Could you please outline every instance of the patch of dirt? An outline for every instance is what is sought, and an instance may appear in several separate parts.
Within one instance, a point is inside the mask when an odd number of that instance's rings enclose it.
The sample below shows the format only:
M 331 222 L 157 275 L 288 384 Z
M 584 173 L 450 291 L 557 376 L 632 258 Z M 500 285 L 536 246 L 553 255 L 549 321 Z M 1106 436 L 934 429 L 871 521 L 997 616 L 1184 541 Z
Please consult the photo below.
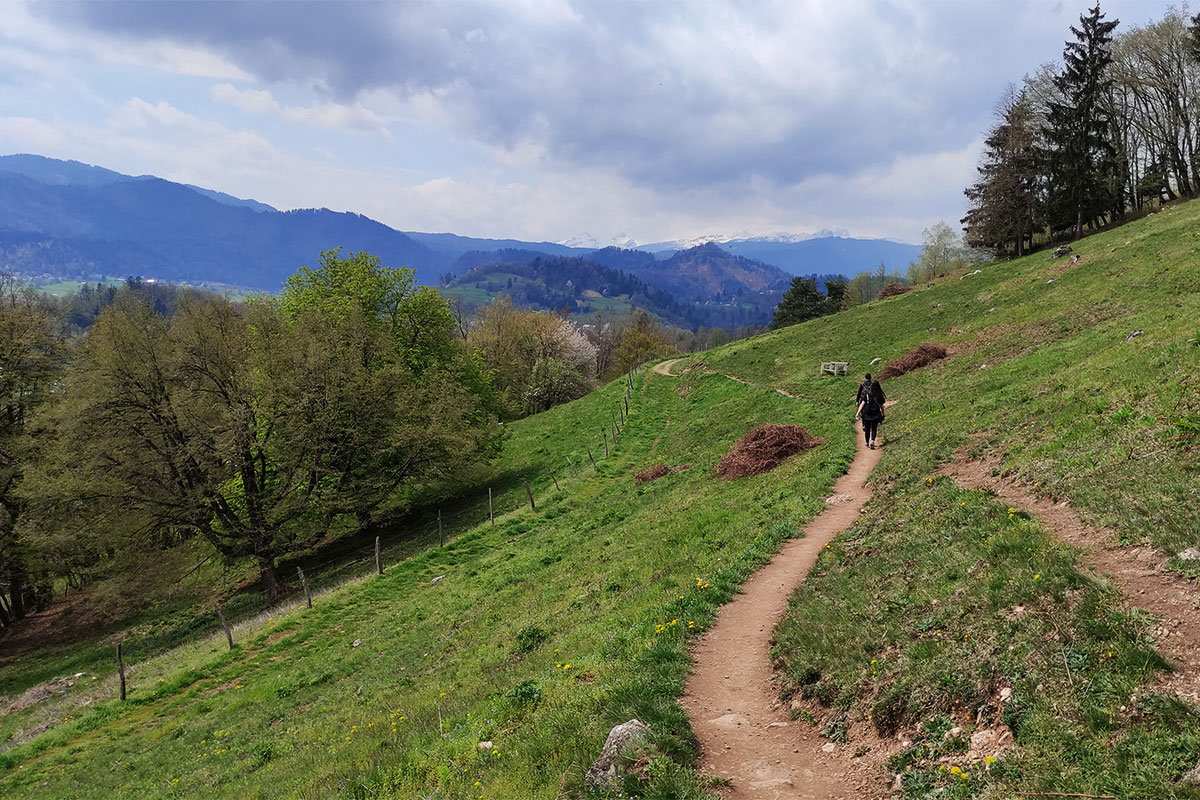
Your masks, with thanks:
M 653 467 L 635 474 L 634 479 L 634 483 L 648 483 L 669 474 L 670 470 L 665 464 L 658 464 Z
M 674 377 L 670 367 L 682 359 L 677 358 L 660 362 L 652 367 L 652 371 L 657 374 L 669 377 Z
M 811 436 L 803 427 L 794 425 L 765 424 L 754 429 L 742 437 L 718 464 L 717 474 L 728 479 L 763 473 L 775 468 L 794 455 L 823 443 L 824 439 Z
M 716 621 L 694 649 L 694 666 L 683 701 L 701 746 L 701 768 L 705 773 L 731 781 L 720 793 L 731 800 L 777 800 L 799 798 L 810 800 L 865 800 L 892 796 L 887 787 L 891 777 L 883 767 L 887 753 L 876 747 L 866 757 L 854 757 L 855 747 L 825 742 L 813 726 L 789 720 L 785 709 L 778 699 L 778 685 L 769 659 L 773 626 L 784 615 L 790 595 L 808 574 L 823 548 L 834 536 L 854 523 L 871 492 L 865 484 L 882 453 L 867 449 L 860 434 L 856 436 L 857 452 L 848 472 L 833 486 L 834 501 L 805 527 L 802 537 L 789 541 L 769 563 L 746 581 L 740 594 L 720 609 Z
M 875 299 L 882 299 L 903 294 L 912 291 L 914 287 L 898 283 L 892 283 L 882 288 Z
M 878 380 L 885 380 L 897 377 L 945 358 L 948 354 L 946 348 L 940 345 L 926 342 L 913 349 L 898 359 L 887 364 L 878 376 Z
M 50 689 L 54 684 L 37 685 L 29 689 L 10 704 L 4 712 L 6 714 L 12 713 L 29 708 L 53 696 Z
M 103 625 L 104 620 L 92 605 L 86 593 L 77 593 L 51 603 L 46 609 L 31 615 L 0 632 L 0 647 L 3 651 L 0 666 L 47 645 L 78 641 L 94 635 Z
M 210 697 L 214 696 L 228 690 L 235 688 L 240 683 L 241 677 L 235 678 L 210 689 L 206 692 L 205 696 Z
M 1200 621 L 1195 612 L 1200 606 L 1200 587 L 1168 569 L 1161 553 L 1147 545 L 1119 546 L 1111 529 L 1091 527 L 1082 521 L 1067 502 L 1037 496 L 1017 481 L 999 476 L 999 461 L 972 461 L 961 453 L 954 461 L 941 467 L 939 473 L 949 476 L 965 488 L 993 491 L 999 500 L 1011 506 L 1029 511 L 1058 539 L 1081 551 L 1080 562 L 1084 569 L 1107 576 L 1129 603 L 1156 616 L 1159 622 L 1154 632 L 1158 651 L 1172 663 L 1176 671 L 1159 677 L 1158 688 L 1194 702 L 1200 702 Z M 1010 613 L 1023 613 L 1024 609 L 1013 608 Z

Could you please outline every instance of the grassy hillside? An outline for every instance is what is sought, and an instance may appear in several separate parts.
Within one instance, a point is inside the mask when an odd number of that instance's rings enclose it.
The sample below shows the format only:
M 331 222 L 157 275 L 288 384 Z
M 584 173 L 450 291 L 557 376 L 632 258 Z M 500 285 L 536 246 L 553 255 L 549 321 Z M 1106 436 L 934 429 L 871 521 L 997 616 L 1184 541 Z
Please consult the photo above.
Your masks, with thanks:
M 228 654 L 216 638 L 142 665 L 126 705 L 102 700 L 5 754 L 0 796 L 67 797 L 134 796 L 251 797 L 408 796 L 435 786 L 447 797 L 555 797 L 561 785 L 577 786 L 612 724 L 635 715 L 657 727 L 661 752 L 686 759 L 691 748 L 686 723 L 674 700 L 686 671 L 686 641 L 703 629 L 717 605 L 805 519 L 818 511 L 825 491 L 853 455 L 846 417 L 831 413 L 832 394 L 804 402 L 702 373 L 680 382 L 651 374 L 639 379 L 632 416 L 611 457 L 569 480 L 564 456 L 587 465 L 585 442 L 598 452 L 599 426 L 623 391 L 621 383 L 514 427 L 503 467 L 513 472 L 554 468 L 563 484 L 559 494 L 540 481 L 538 510 L 514 512 L 457 540 L 319 599 L 316 608 L 283 614 L 238 637 L 247 643 Z M 713 479 L 716 461 L 746 429 L 765 421 L 801 423 L 830 440 L 770 476 L 730 483 Z M 659 463 L 693 465 L 650 484 L 634 485 L 632 472 Z M 682 796 L 677 772 L 665 759 L 656 780 L 663 796 Z
M 675 380 L 648 373 L 638 379 L 632 417 L 612 456 L 566 480 L 565 455 L 583 465 L 624 388 L 619 384 L 514 425 L 498 472 L 508 476 L 557 470 L 563 491 L 537 481 L 538 509 L 522 510 L 322 597 L 314 610 L 293 609 L 244 627 L 232 654 L 214 638 L 139 664 L 128 704 L 105 700 L 63 710 L 48 730 L 0 753 L 0 797 L 345 797 L 548 798 L 575 791 L 611 725 L 636 716 L 652 725 L 656 741 L 636 792 L 646 797 L 701 797 L 691 736 L 675 698 L 687 672 L 687 646 L 744 578 L 815 512 L 854 452 L 850 424 L 854 386 L 872 359 L 891 360 L 924 340 L 946 344 L 948 360 L 884 384 L 891 399 L 876 495 L 863 519 L 828 551 L 778 630 L 777 654 L 800 705 L 831 736 L 870 750 L 878 733 L 903 732 L 914 744 L 892 760 L 909 797 L 1009 797 L 1016 791 L 1076 791 L 1132 797 L 1197 797 L 1175 783 L 1200 755 L 1200 726 L 1193 708 L 1152 691 L 1159 669 L 1146 616 L 1129 610 L 1107 585 L 1089 576 L 1030 517 L 931 475 L 961 448 L 1000 457 L 1005 469 L 1041 492 L 1071 500 L 1088 520 L 1171 553 L 1199 544 L 1200 364 L 1200 204 L 1193 203 L 1080 242 L 1078 265 L 1039 254 L 693 357 L 748 384 L 698 370 Z M 716 461 L 743 432 L 766 421 L 800 423 L 829 441 L 769 474 L 732 482 L 714 479 Z M 940 769 L 965 756 L 962 738 L 943 734 L 968 719 L 1013 730 L 1020 747 L 989 766 L 966 764 L 969 780 Z M 47 720 L 44 706 L 0 717 L 9 740 Z M 1003 720 L 986 720 L 976 712 L 1003 685 L 1018 697 Z M 642 486 L 631 475 L 659 461 L 693 466 Z M 850 360 L 849 378 L 818 378 L 821 360 Z
M 1090 576 L 1028 515 L 930 474 L 959 450 L 1000 460 L 1003 470 L 1047 497 L 1068 499 L 1091 524 L 1110 527 L 1121 542 L 1156 546 L 1182 572 L 1194 574 L 1194 563 L 1173 560 L 1173 554 L 1200 544 L 1200 389 L 1196 377 L 1200 362 L 1200 206 L 1191 204 L 1078 243 L 1079 263 L 1038 253 L 798 328 L 732 345 L 706 357 L 710 366 L 756 381 L 774 381 L 805 397 L 820 385 L 814 365 L 818 359 L 850 360 L 859 374 L 874 357 L 889 361 L 924 340 L 946 344 L 950 359 L 884 384 L 895 405 L 889 412 L 875 498 L 863 520 L 826 553 L 777 633 L 776 654 L 791 682 L 787 688 L 832 736 L 866 748 L 899 730 L 915 743 L 888 764 L 904 777 L 904 797 L 1008 797 L 1014 791 L 1064 791 L 1132 797 L 1199 797 L 1200 791 L 1177 783 L 1200 755 L 1200 725 L 1194 708 L 1155 690 L 1155 681 L 1167 666 L 1152 648 L 1153 619 L 1128 607 L 1107 583 Z M 967 737 L 976 727 L 1009 728 L 1021 747 L 990 766 L 968 756 Z M 1002 708 L 996 695 L 1003 686 L 1013 689 L 1013 701 Z M 966 729 L 962 736 L 943 738 L 953 725 Z M 973 777 L 965 781 L 947 770 L 956 767 Z

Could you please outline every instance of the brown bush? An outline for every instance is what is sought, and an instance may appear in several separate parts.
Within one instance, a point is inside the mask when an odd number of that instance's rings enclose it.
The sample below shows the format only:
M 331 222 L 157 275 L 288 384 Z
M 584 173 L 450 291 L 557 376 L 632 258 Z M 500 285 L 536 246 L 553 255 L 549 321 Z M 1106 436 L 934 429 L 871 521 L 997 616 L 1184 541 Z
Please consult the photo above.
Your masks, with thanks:
M 947 357 L 947 350 L 942 346 L 932 343 L 923 343 L 916 348 L 910 351 L 900 358 L 886 365 L 877 378 L 883 380 L 894 378 Z
M 662 464 L 658 464 L 651 468 L 635 474 L 634 479 L 635 483 L 647 483 L 657 479 L 667 474 L 671 471 L 668 467 Z
M 913 287 L 899 283 L 892 283 L 882 288 L 878 294 L 876 299 L 883 299 L 905 293 L 913 290 Z
M 798 453 L 822 443 L 826 440 L 811 436 L 803 427 L 792 425 L 765 424 L 754 429 L 741 438 L 719 463 L 717 473 L 723 477 L 735 478 L 767 472 Z

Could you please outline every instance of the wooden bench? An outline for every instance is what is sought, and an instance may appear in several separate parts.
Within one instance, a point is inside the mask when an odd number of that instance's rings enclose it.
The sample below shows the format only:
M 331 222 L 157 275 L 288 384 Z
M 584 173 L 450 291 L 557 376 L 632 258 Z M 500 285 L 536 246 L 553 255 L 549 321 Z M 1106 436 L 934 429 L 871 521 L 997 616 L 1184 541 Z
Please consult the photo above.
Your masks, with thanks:
M 823 375 L 827 374 L 836 376 L 841 375 L 846 375 L 848 370 L 848 362 L 822 362 L 820 368 L 820 374 Z

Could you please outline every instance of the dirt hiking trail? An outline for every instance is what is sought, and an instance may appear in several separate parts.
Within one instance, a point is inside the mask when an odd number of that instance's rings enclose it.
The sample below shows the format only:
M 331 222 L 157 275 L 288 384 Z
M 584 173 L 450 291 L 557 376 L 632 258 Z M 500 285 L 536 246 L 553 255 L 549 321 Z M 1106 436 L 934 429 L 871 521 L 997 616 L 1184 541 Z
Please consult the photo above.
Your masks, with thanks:
M 775 800 L 802 798 L 816 800 L 863 800 L 881 792 L 883 777 L 866 768 L 857 770 L 845 758 L 821 748 L 826 745 L 812 726 L 790 721 L 778 700 L 769 657 L 772 625 L 784 615 L 789 597 L 810 571 L 824 546 L 854 522 L 871 493 L 865 484 L 881 453 L 865 448 L 860 430 L 856 432 L 857 452 L 848 472 L 835 483 L 827 508 L 805 527 L 802 538 L 790 540 L 765 567 L 753 574 L 743 586 L 743 593 L 721 608 L 715 622 L 693 651 L 695 665 L 682 700 L 701 745 L 702 772 L 732 781 L 723 794 L 732 800 Z M 670 361 L 654 367 L 661 374 L 669 374 Z
M 992 491 L 1004 503 L 1031 513 L 1059 540 L 1080 550 L 1080 564 L 1094 574 L 1105 574 L 1129 604 L 1157 616 L 1158 623 L 1154 632 L 1158 651 L 1170 661 L 1176 671 L 1162 676 L 1157 685 L 1163 691 L 1194 702 L 1200 701 L 1200 616 L 1195 612 L 1200 606 L 1200 587 L 1166 568 L 1161 553 L 1149 545 L 1120 546 L 1111 530 L 1087 526 L 1067 503 L 1036 496 L 1020 483 L 997 475 L 999 464 L 992 461 L 972 461 L 961 455 L 938 470 L 966 489 Z
M 654 365 L 651 369 L 657 374 L 669 377 L 675 377 L 671 371 L 671 366 L 682 359 L 677 358 L 664 361 Z

